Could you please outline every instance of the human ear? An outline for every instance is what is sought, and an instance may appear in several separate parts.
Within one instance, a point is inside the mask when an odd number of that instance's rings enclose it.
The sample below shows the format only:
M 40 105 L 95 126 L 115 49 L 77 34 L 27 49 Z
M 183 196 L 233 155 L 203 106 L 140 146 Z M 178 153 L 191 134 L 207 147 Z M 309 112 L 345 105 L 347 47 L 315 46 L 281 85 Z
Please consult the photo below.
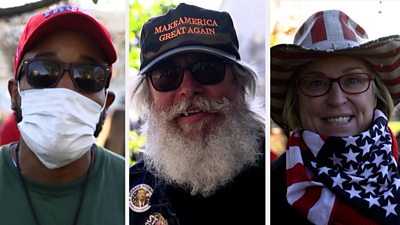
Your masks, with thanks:
M 14 79 L 10 79 L 8 82 L 8 89 L 11 99 L 11 109 L 15 111 L 18 107 L 19 98 L 18 87 L 18 81 Z

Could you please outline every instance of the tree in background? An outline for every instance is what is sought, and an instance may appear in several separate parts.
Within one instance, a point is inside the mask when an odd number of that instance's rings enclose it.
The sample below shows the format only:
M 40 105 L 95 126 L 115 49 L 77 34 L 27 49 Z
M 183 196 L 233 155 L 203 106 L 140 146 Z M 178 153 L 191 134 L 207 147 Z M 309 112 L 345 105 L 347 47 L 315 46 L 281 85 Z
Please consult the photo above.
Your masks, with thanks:
M 164 14 L 170 9 L 176 6 L 172 0 L 155 0 L 150 7 L 145 7 L 141 4 L 139 0 L 134 0 L 129 6 L 129 63 L 130 71 L 139 71 L 140 63 L 140 48 L 139 43 L 141 28 L 146 21 L 152 17 Z M 134 165 L 139 158 L 139 149 L 144 147 L 146 137 L 136 130 L 131 130 L 129 133 L 129 161 L 130 165 Z

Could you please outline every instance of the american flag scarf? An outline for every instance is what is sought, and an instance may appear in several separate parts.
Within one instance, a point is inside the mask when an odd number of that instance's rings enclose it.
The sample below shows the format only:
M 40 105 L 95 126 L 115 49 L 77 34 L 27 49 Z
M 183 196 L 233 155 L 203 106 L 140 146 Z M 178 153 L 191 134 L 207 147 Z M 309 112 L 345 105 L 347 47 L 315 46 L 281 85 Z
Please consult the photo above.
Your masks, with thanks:
M 400 223 L 400 179 L 397 158 L 397 143 L 387 124 L 387 119 L 381 111 L 376 109 L 374 113 L 374 120 L 370 129 L 357 135 L 345 137 L 329 137 L 305 130 L 296 130 L 290 137 L 286 154 L 287 201 L 299 212 L 314 224 L 336 224 L 339 212 L 348 212 L 342 208 L 344 204 L 362 216 L 369 215 L 376 223 L 392 225 Z M 340 221 L 341 224 L 349 224 L 353 222 Z M 344 216 L 350 220 L 352 216 Z

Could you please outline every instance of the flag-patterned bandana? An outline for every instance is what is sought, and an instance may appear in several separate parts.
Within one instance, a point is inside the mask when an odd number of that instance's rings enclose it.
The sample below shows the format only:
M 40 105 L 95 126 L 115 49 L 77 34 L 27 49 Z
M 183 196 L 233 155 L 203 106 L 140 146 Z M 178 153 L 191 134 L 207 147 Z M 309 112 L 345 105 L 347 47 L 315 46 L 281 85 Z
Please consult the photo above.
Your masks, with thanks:
M 287 192 L 287 198 L 288 202 L 315 224 L 332 224 L 335 220 L 335 214 L 340 206 L 339 200 L 373 219 L 376 223 L 389 224 L 400 224 L 400 179 L 397 158 L 397 144 L 389 128 L 387 119 L 381 111 L 376 109 L 374 113 L 374 120 L 370 129 L 357 135 L 345 137 L 326 137 L 307 130 L 297 130 L 291 135 L 286 156 Z

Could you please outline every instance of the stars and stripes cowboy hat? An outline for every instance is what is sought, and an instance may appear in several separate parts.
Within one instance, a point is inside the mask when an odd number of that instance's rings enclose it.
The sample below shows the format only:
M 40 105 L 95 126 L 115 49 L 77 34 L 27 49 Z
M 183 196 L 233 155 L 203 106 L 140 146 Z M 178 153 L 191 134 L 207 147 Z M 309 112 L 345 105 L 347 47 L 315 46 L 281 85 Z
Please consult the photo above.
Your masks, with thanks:
M 372 41 L 368 40 L 368 36 L 364 29 L 343 12 L 338 10 L 318 11 L 308 18 L 302 25 L 297 32 L 294 39 L 294 44 L 281 44 L 271 47 L 271 117 L 273 121 L 283 128 L 288 128 L 283 119 L 283 110 L 287 92 L 295 71 L 301 66 L 324 56 L 331 55 L 349 55 L 361 58 L 370 62 L 389 91 L 395 104 L 399 102 L 400 98 L 400 35 L 393 35 L 380 38 Z

